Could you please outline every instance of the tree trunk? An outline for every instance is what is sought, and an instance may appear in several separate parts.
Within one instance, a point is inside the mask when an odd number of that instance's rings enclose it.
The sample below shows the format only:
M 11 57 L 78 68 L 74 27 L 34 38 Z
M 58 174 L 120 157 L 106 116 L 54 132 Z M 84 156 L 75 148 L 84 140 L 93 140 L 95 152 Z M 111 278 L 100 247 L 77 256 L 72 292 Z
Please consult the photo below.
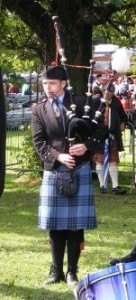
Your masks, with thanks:
M 78 36 L 77 34 L 75 40 L 71 41 L 72 40 L 68 39 L 66 44 L 67 46 L 66 51 L 67 49 L 67 60 L 68 64 L 75 66 L 74 68 L 69 68 L 70 70 L 70 75 L 72 79 L 72 84 L 76 93 L 85 93 L 87 90 L 87 85 L 88 77 L 90 70 L 86 68 L 83 67 L 84 66 L 90 66 L 90 60 L 92 56 L 92 47 L 91 43 L 92 39 L 92 26 L 88 25 L 83 25 L 82 27 L 78 29 Z M 82 66 L 82 67 L 77 69 L 76 65 L 78 66 Z

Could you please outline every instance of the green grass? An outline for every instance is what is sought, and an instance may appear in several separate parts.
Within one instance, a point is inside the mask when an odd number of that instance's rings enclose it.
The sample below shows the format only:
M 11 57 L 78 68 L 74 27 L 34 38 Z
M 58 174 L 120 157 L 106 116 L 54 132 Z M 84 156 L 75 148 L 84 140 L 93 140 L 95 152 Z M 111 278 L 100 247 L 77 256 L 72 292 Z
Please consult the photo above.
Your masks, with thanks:
M 50 248 L 48 241 L 48 236 L 47 232 L 37 229 L 38 196 L 40 184 L 40 180 L 33 182 L 26 176 L 19 178 L 14 174 L 7 174 L 4 194 L 0 200 L 0 291 L 0 299 L 5 300 L 64 300 L 74 300 L 73 293 L 64 282 L 57 285 L 49 286 L 45 286 L 44 282 L 48 276 L 48 273 L 51 261 Z M 123 255 L 132 248 L 136 238 L 136 229 L 135 225 L 136 205 L 135 189 L 130 189 L 131 181 L 131 176 L 127 173 L 121 173 L 120 178 L 120 184 L 128 188 L 128 194 L 123 196 L 112 195 L 110 191 L 107 195 L 99 195 L 98 181 L 94 179 L 94 190 L 96 202 L 96 207 L 98 223 L 98 229 L 85 232 L 85 248 L 80 258 L 79 265 L 79 271 L 78 275 L 80 280 L 87 272 L 89 274 L 109 266 L 109 262 L 112 257 L 117 257 Z M 65 261 L 64 271 L 66 271 L 66 256 Z

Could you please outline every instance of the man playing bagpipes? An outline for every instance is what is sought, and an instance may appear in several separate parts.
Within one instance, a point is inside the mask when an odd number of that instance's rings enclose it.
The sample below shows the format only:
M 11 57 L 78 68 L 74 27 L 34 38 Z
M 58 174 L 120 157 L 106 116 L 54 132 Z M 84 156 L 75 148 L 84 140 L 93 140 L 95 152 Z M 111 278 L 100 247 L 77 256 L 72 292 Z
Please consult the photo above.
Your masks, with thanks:
M 103 94 L 103 100 L 99 97 L 93 101 L 92 106 L 92 110 L 94 110 L 94 115 L 100 105 L 102 100 L 101 118 L 100 116 L 101 120 L 109 129 L 109 134 L 106 140 L 100 143 L 96 145 L 96 152 L 93 158 L 96 164 L 96 170 L 98 177 L 100 185 L 100 192 L 106 195 L 107 191 L 107 176 L 108 170 L 110 175 L 112 184 L 112 193 L 116 195 L 121 195 L 127 192 L 119 186 L 118 181 L 118 169 L 117 165 L 119 162 L 119 151 L 123 151 L 122 133 L 125 129 L 127 122 L 127 116 L 125 112 L 121 103 L 114 94 L 115 88 L 112 82 L 109 82 L 105 88 Z M 106 160 L 106 164 L 105 161 L 103 161 Z
M 71 285 L 78 281 L 77 275 L 78 265 L 80 254 L 84 244 L 84 230 L 91 230 L 97 227 L 94 196 L 92 182 L 92 174 L 90 158 L 94 153 L 97 144 L 101 140 L 101 132 L 99 136 L 98 123 L 92 122 L 90 105 L 92 92 L 91 90 L 92 84 L 94 61 L 90 60 L 90 72 L 88 78 L 88 90 L 86 95 L 74 95 L 70 82 L 66 65 L 66 59 L 60 35 L 60 29 L 57 15 L 53 19 L 56 32 L 56 39 L 57 49 L 61 59 L 61 65 L 49 66 L 44 69 L 42 76 L 43 87 L 45 95 L 43 101 L 35 106 L 32 113 L 32 134 L 34 146 L 37 152 L 43 161 L 44 167 L 43 179 L 40 191 L 39 208 L 39 228 L 49 231 L 49 235 L 52 255 L 52 264 L 49 277 L 45 284 L 59 283 L 62 280 Z M 63 267 L 64 261 L 64 253 L 67 246 L 67 267 L 65 276 Z M 102 125 L 103 131 L 107 135 L 107 126 Z M 105 139 L 104 133 L 102 139 Z
M 91 137 L 87 137 L 88 125 L 81 119 L 82 113 L 82 107 L 81 103 L 84 103 L 85 96 L 74 96 L 74 102 L 76 105 L 76 118 L 69 122 L 66 112 L 70 110 L 70 97 L 69 93 L 66 89 L 66 73 L 63 67 L 58 65 L 45 68 L 42 77 L 43 86 L 45 94 L 45 99 L 34 107 L 32 115 L 32 133 L 34 145 L 44 164 L 44 169 L 42 185 L 40 190 L 39 213 L 39 228 L 49 231 L 50 242 L 52 257 L 52 263 L 50 275 L 45 284 L 57 283 L 61 281 L 66 281 L 69 285 L 78 281 L 77 275 L 78 263 L 80 255 L 84 242 L 84 230 L 91 230 L 97 227 L 95 208 L 90 161 L 90 157 L 92 153 L 92 141 Z M 63 189 L 64 180 L 67 172 L 69 175 L 73 170 L 76 175 L 76 181 L 73 194 L 69 187 L 71 183 L 69 180 L 65 185 L 65 189 Z M 64 254 L 67 245 L 67 270 L 65 276 L 63 268 Z M 63 185 L 59 185 L 58 176 L 63 175 L 59 182 Z M 74 139 L 71 146 L 71 138 Z

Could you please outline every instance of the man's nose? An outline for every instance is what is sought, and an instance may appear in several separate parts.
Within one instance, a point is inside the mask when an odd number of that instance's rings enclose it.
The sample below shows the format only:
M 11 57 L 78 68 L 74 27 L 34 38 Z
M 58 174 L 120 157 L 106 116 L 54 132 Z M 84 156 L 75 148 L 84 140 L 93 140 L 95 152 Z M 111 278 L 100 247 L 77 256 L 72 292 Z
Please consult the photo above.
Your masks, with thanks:
M 48 84 L 46 87 L 46 91 L 51 92 L 52 92 L 51 88 Z
M 49 89 L 50 89 L 50 84 L 46 84 L 46 88 Z

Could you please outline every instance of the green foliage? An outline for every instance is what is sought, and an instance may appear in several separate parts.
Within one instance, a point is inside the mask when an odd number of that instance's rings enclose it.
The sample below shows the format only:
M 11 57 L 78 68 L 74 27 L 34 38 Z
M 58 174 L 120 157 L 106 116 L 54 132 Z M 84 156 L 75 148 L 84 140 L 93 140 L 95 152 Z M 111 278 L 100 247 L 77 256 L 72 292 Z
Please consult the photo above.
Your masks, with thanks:
M 136 55 L 134 55 L 131 60 L 131 66 L 129 70 L 130 73 L 134 75 L 136 75 Z
M 9 74 L 17 72 L 17 73 L 20 72 L 30 71 L 35 69 L 37 65 L 37 60 L 35 59 L 29 59 L 27 58 L 23 60 L 22 59 L 18 50 L 4 50 L 4 51 L 1 55 L 0 62 L 4 75 L 5 73 L 8 77 Z
M 134 6 L 135 8 L 135 0 L 107 0 L 105 1 L 95 0 L 92 5 L 87 4 L 82 7 L 80 2 L 80 8 L 79 15 L 81 15 L 81 21 L 84 24 L 88 23 L 92 25 L 94 30 L 93 35 L 94 36 L 93 41 L 95 43 L 104 42 L 118 44 L 124 46 L 129 46 L 134 44 L 135 40 L 135 19 L 136 21 Z M 1 46 L 3 47 L 4 51 L 9 49 L 9 44 L 11 50 L 18 51 L 18 55 L 22 60 L 19 66 L 20 67 L 22 62 L 22 68 L 25 59 L 34 60 L 37 58 L 41 59 L 42 58 L 38 55 L 40 47 L 42 50 L 43 46 L 40 34 L 36 34 L 31 24 L 29 27 L 20 19 L 16 13 L 16 3 L 15 5 L 14 13 L 9 11 L 4 8 L 1 13 L 0 21 L 1 29 Z M 31 18 L 35 18 L 37 15 L 37 28 L 40 27 L 36 32 L 41 32 L 42 22 L 40 26 L 40 23 L 42 20 L 41 16 L 37 14 L 34 9 L 35 4 L 37 4 L 37 9 L 39 9 L 39 13 L 41 6 L 45 11 L 45 18 L 48 13 L 52 15 L 55 9 L 53 5 L 58 8 L 58 12 L 62 13 L 62 19 L 64 23 L 64 28 L 67 28 L 67 18 L 63 20 L 63 16 L 69 13 L 69 1 L 65 1 L 64 7 L 62 1 L 59 1 L 55 4 L 50 1 L 40 1 L 31 0 L 33 12 Z M 74 8 L 71 12 L 71 22 L 76 19 L 78 11 L 78 1 L 75 1 L 73 7 L 75 4 L 75 11 Z M 43 40 L 46 35 L 44 32 L 49 29 L 43 28 L 42 30 L 43 32 L 42 34 Z M 108 10 L 103 21 L 103 13 L 101 16 L 101 12 Z M 68 39 L 70 25 L 68 20 L 69 25 L 66 34 Z M 74 38 L 74 32 L 73 23 L 71 23 L 72 33 Z M 8 6 L 8 1 L 6 1 L 6 7 L 10 9 L 10 3 Z M 44 41 L 44 45 L 48 45 L 48 40 Z M 29 14 L 26 10 L 26 16 L 28 13 L 28 18 L 30 18 L 30 11 Z M 46 52 L 42 53 L 45 57 Z M 23 16 L 20 11 L 20 17 Z M 18 57 L 13 60 L 20 59 Z M 116 9 L 113 9 L 115 5 Z M 89 8 L 92 10 L 89 12 Z M 77 22 L 80 22 L 79 18 Z M 76 23 L 74 22 L 74 23 L 76 27 Z M 109 5 L 113 5 L 112 7 Z M 82 43 L 81 38 L 80 41 Z M 4 6 L 4 0 L 3 3 Z M 20 3 L 21 6 L 21 0 Z M 25 4 L 24 7 L 25 10 Z
M 1 31 L 2 64 L 4 73 L 10 73 L 22 71 L 34 71 L 38 65 L 40 71 L 43 66 L 58 58 L 58 63 L 60 63 L 60 57 L 57 57 L 57 52 L 55 38 L 55 33 L 53 24 L 51 17 L 56 11 L 60 18 L 64 40 L 64 44 L 66 51 L 67 63 L 73 65 L 88 65 L 92 54 L 93 45 L 100 43 L 112 43 L 121 46 L 133 47 L 135 44 L 135 25 L 136 21 L 135 10 L 135 0 L 102 0 L 87 1 L 83 2 L 78 0 L 72 2 L 68 0 L 62 1 L 26 0 L 28 1 L 20 0 L 2 0 L 2 7 L 0 19 Z M 75 68 L 69 71 L 73 82 L 75 92 L 82 93 L 86 92 L 86 77 L 85 70 L 80 71 L 79 69 Z
M 32 135 L 31 126 L 27 131 L 25 135 L 22 143 L 21 152 L 17 155 L 17 159 L 19 163 L 20 164 L 22 169 L 37 170 L 39 170 L 41 169 L 41 160 L 35 150 L 33 146 L 32 139 Z M 34 176 L 36 174 L 36 176 L 39 171 L 37 171 L 37 173 L 35 173 L 31 174 Z
M 2 52 L 1 50 L 0 64 L 2 67 L 3 73 L 8 74 L 16 72 L 21 72 L 30 71 L 34 69 L 37 65 L 39 61 L 36 50 L 34 50 L 35 46 L 39 43 L 39 40 L 35 33 L 32 32 L 19 18 L 19 17 L 14 14 L 6 10 L 5 10 L 1 12 L 0 22 L 1 28 L 1 46 Z
M 111 3 L 117 6 L 121 6 L 119 5 L 124 1 L 120 0 L 111 0 Z
M 94 26 L 93 39 L 93 44 L 106 43 L 110 43 L 119 45 L 121 47 L 125 46 L 128 47 L 134 47 L 136 42 L 135 37 L 135 28 L 134 24 L 136 21 L 136 17 L 134 13 L 133 9 L 127 10 L 124 9 L 124 11 L 118 11 L 118 13 L 113 13 L 112 17 L 103 24 L 101 25 Z

